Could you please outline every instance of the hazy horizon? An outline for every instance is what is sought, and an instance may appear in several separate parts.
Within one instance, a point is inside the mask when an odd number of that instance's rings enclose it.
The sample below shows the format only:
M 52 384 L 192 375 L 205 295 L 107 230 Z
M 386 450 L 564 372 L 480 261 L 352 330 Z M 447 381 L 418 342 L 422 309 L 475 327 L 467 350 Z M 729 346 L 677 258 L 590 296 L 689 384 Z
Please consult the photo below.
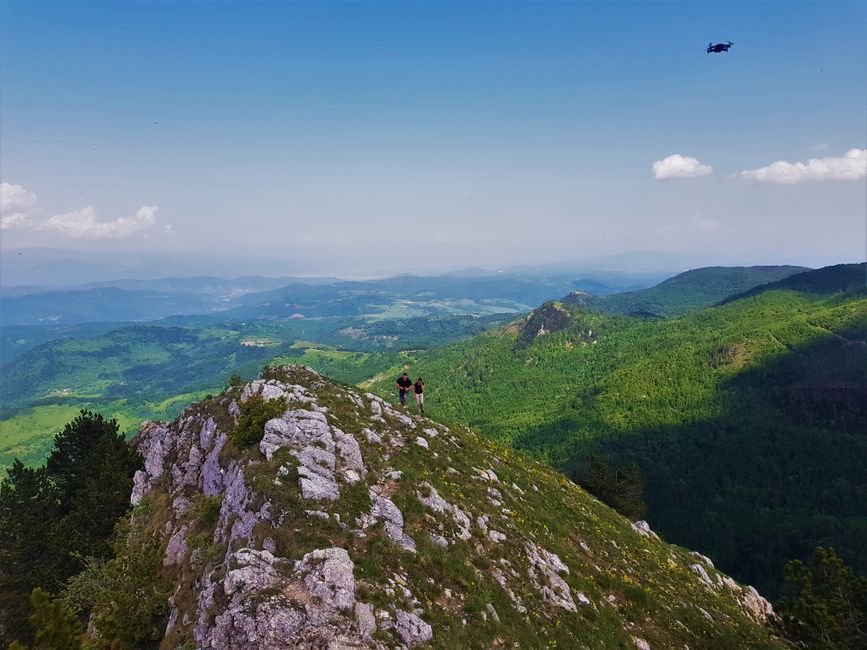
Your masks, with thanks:
M 71 249 L 94 257 L 150 254 L 191 259 L 188 268 L 220 269 L 220 259 L 246 267 L 223 269 L 222 274 L 386 275 L 442 272 L 470 267 L 504 268 L 564 264 L 643 251 L 668 251 L 674 272 L 690 259 L 699 265 L 799 264 L 813 266 L 864 260 L 867 247 L 867 62 L 862 55 L 867 3 L 265 3 L 4 3 L 0 7 L 0 180 L 2 184 L 0 251 L 7 258 L 35 248 Z M 736 42 L 729 53 L 708 55 L 704 52 L 708 40 Z
M 183 253 L 160 251 L 129 251 L 122 253 L 96 254 L 83 250 L 39 249 L 24 248 L 7 252 L 0 264 L 0 287 L 29 285 L 66 286 L 126 280 L 152 280 L 202 276 L 231 279 L 247 276 L 303 278 L 316 279 L 330 277 L 349 281 L 379 279 L 401 275 L 429 276 L 472 274 L 531 276 L 585 276 L 599 278 L 606 276 L 667 277 L 691 269 L 712 266 L 801 266 L 815 268 L 837 264 L 862 262 L 864 259 L 812 259 L 738 258 L 667 251 L 635 251 L 592 258 L 549 260 L 532 263 L 421 266 L 393 269 L 387 265 L 359 267 L 353 265 L 336 267 L 328 261 L 306 258 L 251 257 L 240 254 L 209 256 L 194 252 Z

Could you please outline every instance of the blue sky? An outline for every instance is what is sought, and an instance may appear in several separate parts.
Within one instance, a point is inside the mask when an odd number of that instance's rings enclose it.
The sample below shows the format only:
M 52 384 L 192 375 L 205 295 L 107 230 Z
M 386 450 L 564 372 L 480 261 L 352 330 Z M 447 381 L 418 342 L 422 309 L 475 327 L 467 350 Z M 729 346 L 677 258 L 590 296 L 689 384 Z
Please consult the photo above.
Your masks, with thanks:
M 865 258 L 865 147 L 867 143 L 867 3 L 371 2 L 331 3 L 1 2 L 0 12 L 0 173 L 5 184 L 2 247 L 43 246 L 106 249 L 242 252 L 291 257 L 338 271 L 380 270 L 383 259 L 422 267 L 562 261 L 633 250 L 666 250 L 700 253 L 719 261 L 827 263 Z M 728 54 L 706 55 L 707 41 L 735 41 Z M 660 170 L 672 177 L 657 181 L 651 165 L 676 154 Z M 751 175 L 779 160 L 791 164 Z

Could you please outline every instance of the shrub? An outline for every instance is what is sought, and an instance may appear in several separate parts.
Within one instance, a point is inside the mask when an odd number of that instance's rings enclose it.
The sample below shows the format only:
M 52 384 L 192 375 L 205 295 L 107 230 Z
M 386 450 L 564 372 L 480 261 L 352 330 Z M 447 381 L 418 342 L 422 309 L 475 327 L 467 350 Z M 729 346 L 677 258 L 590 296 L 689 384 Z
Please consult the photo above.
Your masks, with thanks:
M 262 439 L 265 424 L 268 420 L 279 417 L 287 410 L 287 403 L 283 398 L 266 401 L 259 395 L 254 395 L 239 405 L 240 416 L 237 424 L 229 434 L 230 440 L 241 449 L 246 449 L 256 444 Z

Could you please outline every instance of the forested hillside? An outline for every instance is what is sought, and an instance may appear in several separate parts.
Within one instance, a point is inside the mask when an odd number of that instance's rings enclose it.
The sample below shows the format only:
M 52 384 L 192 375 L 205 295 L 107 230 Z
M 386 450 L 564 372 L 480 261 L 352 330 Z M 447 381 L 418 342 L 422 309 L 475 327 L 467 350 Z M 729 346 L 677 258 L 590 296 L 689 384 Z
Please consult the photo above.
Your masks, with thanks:
M 685 314 L 696 309 L 709 306 L 733 296 L 770 282 L 779 281 L 807 270 L 803 267 L 793 266 L 755 266 L 751 267 L 705 267 L 684 272 L 666 280 L 651 288 L 602 296 L 591 296 L 590 302 L 594 307 L 605 312 L 638 315 L 646 317 L 671 317 Z
M 2 351 L 11 350 L 12 361 L 3 364 L 0 376 L 0 468 L 9 465 L 16 456 L 29 465 L 41 463 L 49 451 L 52 435 L 83 407 L 96 408 L 118 420 L 124 433 L 131 434 L 142 419 L 173 418 L 185 403 L 222 389 L 234 373 L 247 380 L 255 376 L 262 364 L 274 359 L 305 364 L 346 382 L 357 383 L 397 364 L 407 355 L 399 350 L 417 350 L 468 336 L 505 322 L 509 317 L 498 315 L 479 317 L 461 315 L 436 318 L 367 319 L 333 318 L 274 321 L 227 322 L 205 317 L 187 317 L 164 320 L 158 324 L 117 326 L 101 325 L 50 326 L 46 329 L 27 326 L 4 329 Z M 60 340 L 42 342 L 43 337 L 69 336 Z
M 867 299 L 859 292 L 808 293 L 776 289 L 669 320 L 607 317 L 574 302 L 551 303 L 546 310 L 569 314 L 569 325 L 551 328 L 530 319 L 420 357 L 410 371 L 427 379 L 429 412 L 469 424 L 483 433 L 542 458 L 571 475 L 593 451 L 615 464 L 637 462 L 645 475 L 649 521 L 670 539 L 704 551 L 728 571 L 774 595 L 779 589 L 786 560 L 808 557 L 817 544 L 832 545 L 862 573 L 867 569 L 867 481 L 863 460 L 867 455 Z M 852 273 L 851 266 L 837 270 L 837 275 Z M 386 380 L 378 388 L 386 392 L 391 387 Z

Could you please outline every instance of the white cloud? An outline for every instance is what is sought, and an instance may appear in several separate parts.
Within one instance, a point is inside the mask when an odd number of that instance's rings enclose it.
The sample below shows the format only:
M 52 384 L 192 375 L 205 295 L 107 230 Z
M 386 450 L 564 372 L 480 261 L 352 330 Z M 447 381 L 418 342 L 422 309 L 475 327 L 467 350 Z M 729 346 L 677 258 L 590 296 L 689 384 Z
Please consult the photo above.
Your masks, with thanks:
M 713 170 L 711 166 L 702 164 L 696 158 L 683 156 L 679 154 L 674 154 L 653 163 L 652 168 L 656 180 L 664 180 L 702 176 L 712 174 Z
M 789 163 L 781 160 L 759 169 L 741 171 L 740 178 L 762 182 L 792 185 L 796 183 L 835 180 L 858 180 L 867 177 L 867 149 L 859 149 L 855 148 L 840 157 L 812 158 L 804 162 Z
M 24 211 L 31 209 L 37 204 L 37 196 L 20 185 L 6 182 L 0 184 L 0 212 L 6 212 L 11 210 Z
M 50 230 L 76 238 L 102 239 L 107 238 L 125 238 L 151 226 L 156 222 L 155 215 L 158 206 L 142 206 L 133 217 L 119 218 L 112 221 L 97 221 L 95 210 L 91 207 L 87 207 L 67 213 L 56 215 L 39 227 L 43 230 Z
M 142 206 L 132 217 L 120 218 L 111 221 L 98 221 L 93 207 L 87 207 L 54 216 L 46 221 L 38 222 L 33 219 L 38 203 L 37 196 L 20 185 L 4 181 L 0 185 L 0 230 L 33 228 L 42 231 L 51 231 L 75 238 L 105 239 L 110 238 L 125 238 L 154 225 L 157 206 Z
M 822 152 L 826 151 L 830 149 L 830 145 L 823 143 L 819 143 L 809 147 L 810 150 L 816 152 Z
M 31 226 L 32 222 L 29 215 L 25 213 L 17 212 L 0 216 L 0 230 L 3 230 L 15 228 L 27 228 Z
M 37 205 L 37 196 L 20 185 L 3 181 L 0 185 L 0 230 L 16 228 L 27 228 L 33 225 L 29 212 Z

